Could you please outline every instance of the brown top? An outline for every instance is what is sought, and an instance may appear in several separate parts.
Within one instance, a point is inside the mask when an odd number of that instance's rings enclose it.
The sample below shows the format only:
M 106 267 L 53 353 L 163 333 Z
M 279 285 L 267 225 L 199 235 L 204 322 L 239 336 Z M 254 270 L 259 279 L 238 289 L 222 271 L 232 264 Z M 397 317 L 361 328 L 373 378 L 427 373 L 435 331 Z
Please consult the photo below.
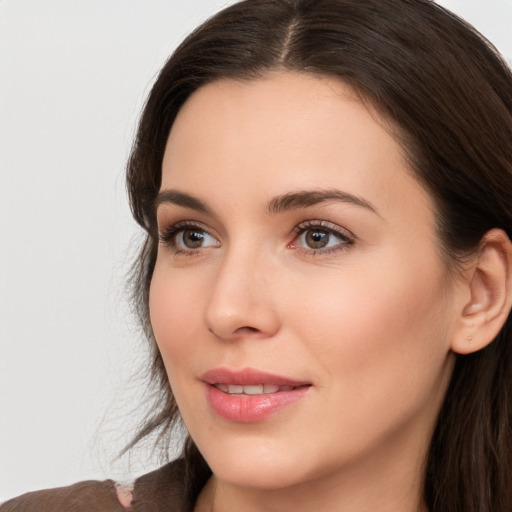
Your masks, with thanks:
M 84 481 L 65 487 L 28 493 L 8 501 L 0 505 L 0 512 L 189 512 L 192 507 L 186 500 L 184 490 L 184 468 L 181 460 L 177 460 L 157 470 L 138 478 L 135 482 L 133 490 L 133 499 L 130 506 L 126 509 L 119 501 L 115 483 L 111 480 L 101 481 Z

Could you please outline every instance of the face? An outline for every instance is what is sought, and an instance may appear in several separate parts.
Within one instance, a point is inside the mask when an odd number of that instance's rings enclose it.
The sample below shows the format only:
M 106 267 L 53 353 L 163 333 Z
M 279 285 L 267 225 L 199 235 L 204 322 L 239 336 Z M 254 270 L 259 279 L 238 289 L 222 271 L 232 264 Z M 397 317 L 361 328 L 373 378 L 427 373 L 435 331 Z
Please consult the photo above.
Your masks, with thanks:
M 150 292 L 151 323 L 180 410 L 189 432 L 216 476 L 226 483 L 269 489 L 289 486 L 354 471 L 380 471 L 392 461 L 417 467 L 425 452 L 453 367 L 449 349 L 454 327 L 454 299 L 440 255 L 431 200 L 411 174 L 401 149 L 377 114 L 361 103 L 347 85 L 335 80 L 282 71 L 252 82 L 218 81 L 197 91 L 182 108 L 172 129 L 165 152 L 157 218 L 161 239 Z

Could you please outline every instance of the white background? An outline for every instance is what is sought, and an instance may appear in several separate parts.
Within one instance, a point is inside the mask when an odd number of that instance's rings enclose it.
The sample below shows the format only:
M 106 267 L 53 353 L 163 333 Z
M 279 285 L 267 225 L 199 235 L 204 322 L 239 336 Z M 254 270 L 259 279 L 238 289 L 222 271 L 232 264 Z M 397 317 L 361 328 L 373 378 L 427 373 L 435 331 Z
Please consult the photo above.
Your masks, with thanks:
M 131 255 L 137 246 L 137 232 L 127 206 L 123 173 L 138 115 L 153 78 L 173 48 L 198 23 L 231 1 L 211 0 L 0 0 L 0 502 L 25 491 L 67 484 L 88 478 L 125 477 L 156 467 L 157 461 L 144 464 L 135 457 L 128 473 L 125 460 L 111 466 L 109 462 L 138 421 L 129 408 L 137 404 L 136 390 L 141 388 L 141 378 L 132 378 L 143 357 L 139 336 L 125 300 L 124 281 Z M 456 11 L 482 31 L 507 56 L 512 58 L 512 0 L 445 0 L 439 3 Z

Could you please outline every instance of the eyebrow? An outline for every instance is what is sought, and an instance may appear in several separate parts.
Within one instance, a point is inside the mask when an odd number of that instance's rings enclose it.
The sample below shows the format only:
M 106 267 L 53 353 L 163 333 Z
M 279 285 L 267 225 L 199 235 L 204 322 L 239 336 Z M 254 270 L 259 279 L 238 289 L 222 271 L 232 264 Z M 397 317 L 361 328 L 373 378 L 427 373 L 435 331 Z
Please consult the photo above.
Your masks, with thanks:
M 168 203 L 199 211 L 204 213 L 211 214 L 212 212 L 210 208 L 205 203 L 199 199 L 186 193 L 175 190 L 164 190 L 159 193 L 155 201 L 154 210 L 156 211 L 161 204 Z
M 369 202 L 362 198 L 352 194 L 335 189 L 330 189 L 326 190 L 307 190 L 284 194 L 272 199 L 268 206 L 269 213 L 278 213 L 313 206 L 323 202 L 332 201 L 336 201 L 351 204 L 365 208 L 378 215 L 376 208 Z
M 379 215 L 375 207 L 369 202 L 362 198 L 346 192 L 335 189 L 321 190 L 311 190 L 299 191 L 281 195 L 274 198 L 269 202 L 267 209 L 269 213 L 274 214 L 310 207 L 328 201 L 336 201 L 351 204 L 365 208 Z M 155 212 L 161 204 L 169 203 L 209 214 L 212 214 L 212 210 L 202 201 L 196 197 L 180 191 L 171 189 L 162 191 L 158 194 L 155 203 Z

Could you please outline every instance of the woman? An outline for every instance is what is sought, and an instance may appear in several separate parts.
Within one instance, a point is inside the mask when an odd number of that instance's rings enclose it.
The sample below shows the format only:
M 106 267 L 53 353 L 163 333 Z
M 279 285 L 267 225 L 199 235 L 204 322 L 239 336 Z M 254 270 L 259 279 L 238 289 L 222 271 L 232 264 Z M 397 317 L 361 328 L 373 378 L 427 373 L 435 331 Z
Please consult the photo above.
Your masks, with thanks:
M 154 410 L 132 444 L 157 431 L 164 446 L 181 418 L 189 432 L 182 458 L 116 492 L 111 482 L 89 483 L 28 495 L 4 504 L 2 510 L 91 510 L 170 510 L 219 511 L 243 510 L 404 511 L 512 511 L 510 418 L 512 267 L 512 76 L 498 55 L 473 29 L 428 0 L 249 0 L 225 9 L 189 36 L 165 65 L 149 97 L 128 167 L 128 185 L 134 217 L 148 235 L 135 268 L 134 296 L 154 352 L 153 375 L 162 390 Z

